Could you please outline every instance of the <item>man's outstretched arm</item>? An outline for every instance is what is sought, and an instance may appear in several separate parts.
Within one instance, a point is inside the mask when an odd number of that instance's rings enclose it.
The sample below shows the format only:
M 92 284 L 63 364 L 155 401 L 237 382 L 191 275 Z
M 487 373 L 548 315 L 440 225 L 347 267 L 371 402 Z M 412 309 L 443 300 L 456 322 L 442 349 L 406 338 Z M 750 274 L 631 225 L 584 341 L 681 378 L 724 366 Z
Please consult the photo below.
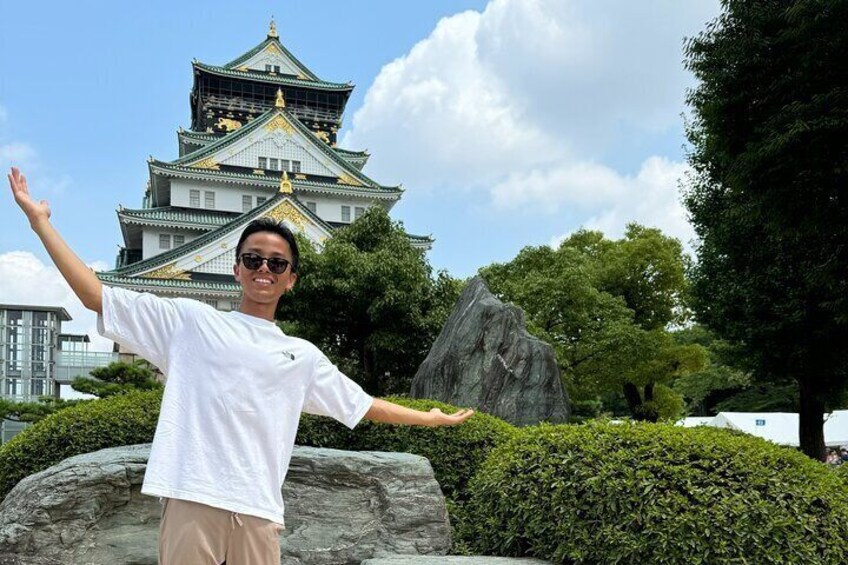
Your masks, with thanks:
M 436 427 L 437 426 L 451 426 L 461 424 L 467 420 L 473 415 L 474 411 L 470 409 L 460 410 L 453 414 L 446 414 L 437 408 L 433 408 L 428 413 L 404 407 L 375 397 L 371 407 L 365 415 L 367 419 L 378 422 L 394 424 L 417 425 Z
M 17 168 L 13 167 L 8 177 L 15 200 L 26 215 L 32 228 L 39 237 L 57 268 L 86 308 L 98 313 L 102 313 L 102 285 L 93 271 L 83 263 L 64 241 L 49 221 L 50 211 L 48 204 L 45 200 L 37 202 L 32 199 L 28 190 L 26 179 Z

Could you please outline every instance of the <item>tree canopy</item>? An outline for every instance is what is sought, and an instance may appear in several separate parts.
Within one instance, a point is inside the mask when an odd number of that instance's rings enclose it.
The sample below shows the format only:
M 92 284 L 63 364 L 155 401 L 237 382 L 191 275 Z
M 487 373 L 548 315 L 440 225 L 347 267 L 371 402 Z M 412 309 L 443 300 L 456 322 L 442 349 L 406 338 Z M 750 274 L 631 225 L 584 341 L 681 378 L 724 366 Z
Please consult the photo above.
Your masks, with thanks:
M 594 401 L 605 393 L 614 392 L 625 396 L 631 414 L 638 419 L 654 420 L 679 416 L 683 408 L 682 398 L 665 386 L 678 376 L 700 369 L 705 361 L 703 349 L 697 345 L 675 343 L 666 330 L 670 324 L 682 322 L 687 316 L 684 300 L 686 290 L 685 259 L 679 242 L 662 234 L 659 230 L 631 224 L 622 240 L 608 240 L 599 232 L 579 230 L 555 249 L 546 246 L 525 248 L 509 263 L 491 265 L 479 271 L 494 293 L 526 310 L 530 331 L 554 347 L 565 383 L 574 401 Z
M 292 292 L 281 299 L 278 316 L 289 331 L 314 343 L 370 394 L 407 393 L 413 376 L 429 350 L 459 294 L 461 284 L 442 271 L 434 277 L 423 251 L 412 246 L 401 224 L 393 222 L 381 207 L 374 206 L 349 226 L 338 231 L 318 254 L 306 240 L 300 240 L 301 258 L 299 278 Z
M 848 200 L 845 189 L 848 179 L 848 0 L 724 0 L 722 14 L 686 46 L 686 63 L 699 82 L 687 98 L 695 116 L 687 129 L 691 147 L 689 160 L 694 170 L 684 198 L 699 240 L 693 276 L 694 305 L 700 320 L 724 339 L 743 347 L 755 378 L 779 385 L 794 381 L 799 386 L 801 447 L 809 456 L 824 458 L 822 415 L 848 383 Z

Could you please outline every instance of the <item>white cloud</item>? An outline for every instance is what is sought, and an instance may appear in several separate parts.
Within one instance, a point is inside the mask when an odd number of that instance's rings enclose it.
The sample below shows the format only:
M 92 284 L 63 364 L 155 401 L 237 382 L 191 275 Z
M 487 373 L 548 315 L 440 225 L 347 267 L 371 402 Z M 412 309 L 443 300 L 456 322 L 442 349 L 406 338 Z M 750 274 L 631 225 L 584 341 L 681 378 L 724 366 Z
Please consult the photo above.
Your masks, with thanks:
M 5 172 L 11 165 L 25 165 L 32 162 L 35 155 L 34 149 L 28 144 L 21 142 L 10 142 L 5 144 L 0 145 L 0 164 Z
M 64 307 L 72 317 L 72 321 L 63 323 L 63 333 L 84 333 L 89 335 L 91 339 L 90 350 L 95 351 L 112 351 L 112 342 L 98 335 L 96 329 L 96 315 L 85 308 L 73 293 L 56 268 L 43 263 L 32 253 L 24 251 L 13 251 L 0 254 L 0 300 L 6 304 L 15 304 Z M 105 261 L 97 261 L 88 265 L 96 270 L 108 268 Z
M 687 212 L 680 201 L 679 188 L 681 182 L 690 169 L 686 163 L 672 162 L 665 158 L 654 156 L 645 161 L 636 176 L 623 176 L 608 168 L 596 166 L 586 171 L 554 171 L 547 177 L 538 179 L 528 187 L 504 185 L 495 188 L 501 191 L 499 198 L 502 206 L 517 201 L 528 191 L 535 191 L 538 195 L 530 201 L 546 203 L 546 210 L 554 212 L 575 202 L 585 210 L 583 228 L 601 231 L 610 238 L 620 238 L 627 223 L 636 222 L 646 226 L 661 228 L 663 232 L 680 240 L 688 252 L 692 252 L 691 242 L 695 237 L 694 230 L 687 220 Z M 549 245 L 555 247 L 572 232 L 553 237 Z M 575 194 L 581 195 L 581 199 L 573 198 Z
M 488 191 L 493 206 L 518 206 L 544 214 L 563 209 L 580 210 L 583 225 L 619 235 L 630 220 L 655 225 L 687 242 L 692 236 L 679 201 L 677 179 L 686 167 L 662 155 L 663 148 L 651 148 L 646 141 L 669 132 L 679 133 L 685 90 L 692 80 L 682 66 L 683 37 L 696 35 L 719 11 L 717 1 L 685 2 L 658 0 L 649 3 L 581 2 L 574 0 L 492 0 L 482 12 L 468 11 L 441 20 L 431 34 L 403 56 L 384 66 L 367 93 L 342 144 L 348 148 L 368 148 L 373 155 L 366 172 L 385 182 L 402 181 L 415 190 L 464 188 Z M 614 164 L 617 147 L 635 148 L 628 162 L 643 162 L 638 173 L 621 172 Z

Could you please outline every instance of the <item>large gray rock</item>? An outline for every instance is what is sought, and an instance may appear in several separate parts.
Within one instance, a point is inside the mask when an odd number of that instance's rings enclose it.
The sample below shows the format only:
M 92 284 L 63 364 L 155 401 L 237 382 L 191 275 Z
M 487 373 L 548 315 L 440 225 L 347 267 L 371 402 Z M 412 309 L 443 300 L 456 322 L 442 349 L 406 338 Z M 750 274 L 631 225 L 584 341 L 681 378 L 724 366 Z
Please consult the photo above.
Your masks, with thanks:
M 413 379 L 410 395 L 415 398 L 433 399 L 463 407 L 472 407 L 520 426 L 535 425 L 542 421 L 560 423 L 568 421 L 569 403 L 560 376 L 553 349 L 550 345 L 530 335 L 526 330 L 523 311 L 516 306 L 505 304 L 492 295 L 481 278 L 475 277 L 464 290 L 440 334 Z
M 427 459 L 402 453 L 355 452 L 295 447 L 283 495 L 286 502 L 286 530 L 281 535 L 282 563 L 289 565 L 312 564 L 358 564 L 366 558 L 398 554 L 443 555 L 450 547 L 450 530 L 444 498 Z M 162 507 L 157 499 L 139 494 L 149 452 L 149 444 L 108 449 L 71 458 L 21 481 L 0 505 L 0 556 L 22 565 L 47 565 L 52 558 L 62 563 L 115 564 L 157 564 L 158 525 Z

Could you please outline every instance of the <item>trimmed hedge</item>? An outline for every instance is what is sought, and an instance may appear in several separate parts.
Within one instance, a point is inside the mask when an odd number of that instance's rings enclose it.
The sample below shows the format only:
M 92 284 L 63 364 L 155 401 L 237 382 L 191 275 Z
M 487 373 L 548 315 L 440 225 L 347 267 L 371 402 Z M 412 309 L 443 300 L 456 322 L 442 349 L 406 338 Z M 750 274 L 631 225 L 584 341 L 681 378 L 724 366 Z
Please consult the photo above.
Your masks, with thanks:
M 465 507 L 468 499 L 468 484 L 493 448 L 512 437 L 517 428 L 493 416 L 478 412 L 461 426 L 432 428 L 393 425 L 362 421 L 353 432 L 334 420 L 304 414 L 301 418 L 297 439 L 297 444 L 360 451 L 378 451 L 405 452 L 423 456 L 429 460 L 446 499 L 449 514 L 454 530 L 452 554 L 470 554 L 469 541 L 464 533 L 468 531 Z M 453 413 L 460 408 L 432 400 L 424 400 L 387 396 L 386 400 L 417 410 L 427 411 L 437 407 L 446 413 Z
M 688 429 L 667 425 L 594 423 L 578 426 L 541 426 L 519 430 L 511 440 L 494 450 L 472 482 L 467 537 L 479 552 L 510 556 L 530 555 L 560 563 L 815 564 L 848 564 L 848 496 L 844 480 L 825 466 L 796 451 L 755 438 L 704 427 Z
M 69 457 L 110 447 L 151 442 L 155 431 L 162 397 L 162 390 L 129 393 L 83 403 L 62 410 L 29 427 L 0 447 L 0 498 L 4 497 L 22 478 L 45 469 Z
M 362 451 L 383 451 L 412 453 L 428 458 L 445 495 L 453 500 L 464 499 L 468 483 L 493 447 L 512 437 L 515 430 L 513 426 L 495 417 L 479 412 L 461 426 L 432 428 L 419 426 L 405 426 L 376 423 L 364 420 L 352 431 L 334 420 L 304 414 L 301 419 L 296 442 L 303 445 Z M 402 397 L 388 397 L 384 400 L 424 412 L 437 407 L 446 413 L 452 413 L 460 409 L 438 401 L 413 399 Z

